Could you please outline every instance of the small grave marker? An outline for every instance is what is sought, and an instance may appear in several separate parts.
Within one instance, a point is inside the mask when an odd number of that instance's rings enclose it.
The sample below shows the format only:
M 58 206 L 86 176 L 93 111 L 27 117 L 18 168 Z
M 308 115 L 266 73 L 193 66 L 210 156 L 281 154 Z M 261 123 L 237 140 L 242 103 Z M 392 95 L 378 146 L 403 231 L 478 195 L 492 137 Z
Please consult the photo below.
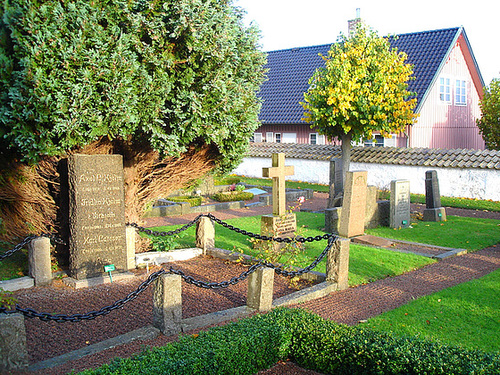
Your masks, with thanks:
M 108 265 L 104 266 L 104 271 L 107 272 L 108 272 L 111 284 L 113 282 L 112 275 L 111 271 L 115 271 L 115 269 L 116 269 L 114 264 L 110 264 L 112 265 Z

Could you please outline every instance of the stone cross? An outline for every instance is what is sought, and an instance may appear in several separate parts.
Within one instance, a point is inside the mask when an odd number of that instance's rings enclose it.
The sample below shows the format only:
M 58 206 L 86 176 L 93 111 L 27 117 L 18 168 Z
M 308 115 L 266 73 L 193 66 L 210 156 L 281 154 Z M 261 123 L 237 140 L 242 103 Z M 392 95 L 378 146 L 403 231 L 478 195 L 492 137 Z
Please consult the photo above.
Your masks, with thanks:
M 294 175 L 294 166 L 285 166 L 285 153 L 274 153 L 272 156 L 272 168 L 263 168 L 263 177 L 269 177 L 273 178 L 273 186 L 272 190 L 273 200 L 273 215 L 281 216 L 285 214 L 286 210 L 285 176 Z

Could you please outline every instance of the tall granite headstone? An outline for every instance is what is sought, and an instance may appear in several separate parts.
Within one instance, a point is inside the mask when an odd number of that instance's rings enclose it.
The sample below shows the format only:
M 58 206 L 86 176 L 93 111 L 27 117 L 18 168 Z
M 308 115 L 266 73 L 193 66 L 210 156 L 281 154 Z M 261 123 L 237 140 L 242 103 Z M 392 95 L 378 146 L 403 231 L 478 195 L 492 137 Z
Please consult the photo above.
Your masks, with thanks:
M 391 183 L 390 210 L 390 227 L 395 228 L 406 228 L 410 226 L 410 182 L 406 180 L 392 180 Z
M 366 211 L 367 183 L 367 171 L 350 171 L 346 173 L 346 179 L 344 189 L 344 193 L 342 209 L 340 217 L 339 234 L 340 236 L 348 238 L 364 234 Z
M 76 154 L 70 156 L 68 161 L 70 233 L 70 276 L 78 280 L 104 275 L 104 266 L 114 264 L 116 271 L 127 271 L 127 261 L 124 198 L 123 162 L 121 155 L 86 155 Z
M 446 212 L 444 207 L 441 207 L 441 199 L 439 189 L 439 183 L 437 175 L 437 171 L 433 170 L 429 170 L 431 171 L 426 171 L 425 178 L 426 205 L 426 209 L 424 209 L 423 218 L 424 221 L 446 221 Z

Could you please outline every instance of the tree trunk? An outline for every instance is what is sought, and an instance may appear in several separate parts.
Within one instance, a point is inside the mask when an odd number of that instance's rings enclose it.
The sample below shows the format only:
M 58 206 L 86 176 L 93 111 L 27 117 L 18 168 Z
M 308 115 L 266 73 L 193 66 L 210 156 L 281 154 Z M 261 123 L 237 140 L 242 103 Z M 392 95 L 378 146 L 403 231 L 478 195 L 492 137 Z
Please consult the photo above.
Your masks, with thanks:
M 342 152 L 342 185 L 345 189 L 346 174 L 348 170 L 349 172 L 351 153 L 351 145 L 352 135 L 349 131 L 349 133 L 342 135 L 342 142 L 341 146 Z

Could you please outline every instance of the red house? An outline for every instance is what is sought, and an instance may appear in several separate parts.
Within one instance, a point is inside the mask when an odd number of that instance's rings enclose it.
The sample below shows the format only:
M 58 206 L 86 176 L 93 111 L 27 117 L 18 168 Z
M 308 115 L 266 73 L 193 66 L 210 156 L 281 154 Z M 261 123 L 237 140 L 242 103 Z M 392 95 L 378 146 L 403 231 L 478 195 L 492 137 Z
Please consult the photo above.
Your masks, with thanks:
M 479 102 L 483 95 L 484 82 L 463 27 L 404 34 L 389 38 L 390 46 L 408 54 L 407 62 L 413 65 L 415 80 L 410 81 L 408 90 L 417 93 L 417 106 L 415 111 L 419 114 L 416 123 L 407 127 L 405 133 L 393 135 L 390 139 L 375 135 L 375 141 L 364 142 L 366 146 L 385 146 L 439 148 L 455 149 L 459 148 L 484 149 L 485 145 L 475 121 L 481 116 Z M 308 89 L 308 81 L 318 67 L 324 66 L 324 61 L 318 54 L 327 55 L 331 44 L 289 49 L 268 52 L 268 79 L 263 85 L 260 93 L 263 103 L 259 118 L 262 124 L 254 134 L 253 142 L 268 142 L 324 144 L 325 138 L 311 130 L 310 125 L 303 121 L 304 110 L 300 103 L 304 100 L 303 95 Z

